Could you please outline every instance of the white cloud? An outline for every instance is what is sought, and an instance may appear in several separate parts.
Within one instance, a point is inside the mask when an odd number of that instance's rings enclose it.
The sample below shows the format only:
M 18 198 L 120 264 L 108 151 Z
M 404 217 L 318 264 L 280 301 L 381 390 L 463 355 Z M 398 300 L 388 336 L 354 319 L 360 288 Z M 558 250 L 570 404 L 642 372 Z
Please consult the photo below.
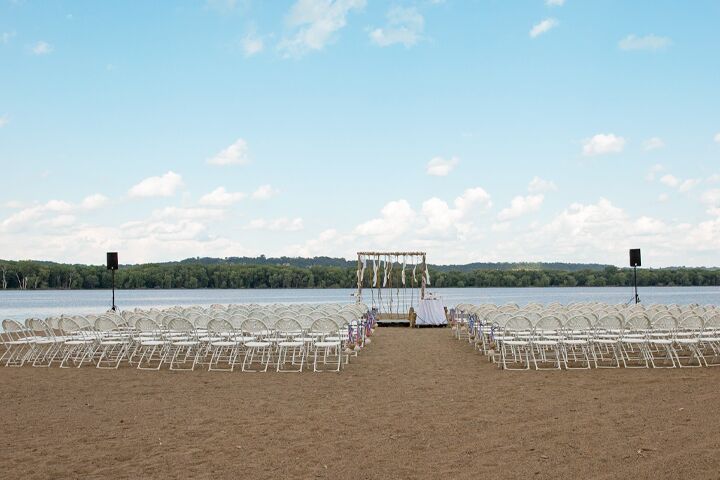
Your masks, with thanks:
M 161 176 L 150 177 L 143 180 L 131 188 L 128 193 L 132 197 L 166 197 L 173 196 L 176 191 L 184 185 L 181 175 L 169 171 Z
M 565 2 L 565 0 L 546 0 L 545 2 L 546 6 L 552 7 L 557 6 L 563 6 Z
M 676 188 L 679 192 L 683 193 L 689 191 L 698 185 L 703 181 L 700 179 L 687 179 L 683 180 L 678 178 L 671 174 L 666 174 L 659 179 L 660 183 L 661 183 L 671 188 Z
M 657 137 L 653 137 L 643 142 L 643 149 L 646 151 L 650 151 L 658 149 L 664 148 L 665 144 L 661 138 Z
M 591 138 L 584 141 L 583 146 L 583 155 L 587 156 L 591 156 L 614 153 L 619 153 L 623 151 L 626 142 L 624 138 L 611 134 L 596 134 Z
M 279 43 L 278 48 L 282 55 L 286 57 L 298 57 L 313 51 L 320 51 L 334 38 L 334 34 L 346 26 L 348 14 L 352 11 L 362 9 L 366 4 L 366 0 L 297 0 L 291 9 L 287 17 L 287 22 L 289 26 L 296 29 L 295 35 L 284 39 Z
M 199 201 L 200 205 L 213 206 L 228 206 L 236 203 L 248 196 L 242 192 L 229 192 L 222 186 L 201 197 Z
M 31 51 L 34 55 L 46 55 L 52 53 L 54 47 L 50 44 L 44 41 L 39 41 L 30 47 Z
M 206 160 L 206 163 L 219 166 L 234 165 L 244 165 L 250 162 L 249 149 L 246 140 L 239 138 L 232 144 L 218 153 L 213 157 Z
M 250 222 L 247 228 L 254 230 L 285 231 L 289 232 L 302 230 L 304 226 L 302 218 L 296 218 L 292 219 L 282 217 L 284 218 L 279 218 L 270 220 L 266 219 L 255 219 Z
M 105 205 L 108 199 L 100 194 L 94 194 L 84 198 L 78 205 L 62 200 L 51 200 L 45 203 L 25 208 L 12 214 L 0 223 L 0 231 L 7 232 L 18 232 L 41 226 L 49 226 L 53 227 L 66 226 L 75 222 L 76 217 L 71 214 L 100 208 Z M 5 204 L 6 207 L 16 209 L 24 207 L 20 202 L 13 201 Z
M 416 213 L 406 200 L 398 200 L 387 203 L 381 210 L 381 217 L 362 223 L 355 228 L 354 232 L 359 235 L 381 237 L 394 238 L 408 231 L 416 218 Z
M 254 30 L 252 30 L 243 37 L 242 41 L 242 45 L 243 51 L 246 57 L 250 57 L 259 53 L 264 49 L 264 42 L 262 37 L 258 36 Z
M 720 206 L 720 189 L 712 189 L 704 192 L 701 198 L 703 203 L 713 206 Z
M 150 218 L 154 220 L 174 219 L 181 220 L 219 220 L 224 218 L 225 212 L 223 209 L 215 208 L 199 208 L 195 207 L 191 208 L 175 207 L 171 206 L 160 209 L 154 210 Z
M 672 45 L 672 41 L 670 38 L 657 36 L 652 34 L 639 37 L 633 34 L 631 34 L 619 41 L 618 45 L 620 49 L 628 51 L 631 50 L 660 50 Z
M 654 181 L 657 175 L 665 170 L 664 166 L 660 164 L 655 164 L 649 169 L 648 173 L 645 177 L 647 181 Z
M 94 194 L 84 198 L 81 203 L 81 207 L 85 209 L 92 210 L 100 208 L 104 206 L 108 202 L 108 198 L 101 194 Z
M 406 47 L 410 47 L 414 45 L 422 38 L 422 34 L 424 27 L 424 17 L 414 8 L 405 8 L 396 6 L 391 8 L 387 14 L 387 25 L 383 28 L 376 28 L 369 32 L 369 36 L 372 42 L 379 46 L 384 47 L 400 43 Z
M 312 238 L 299 245 L 292 245 L 286 248 L 281 254 L 291 256 L 301 256 L 310 257 L 330 254 L 340 256 L 347 258 L 354 253 L 352 245 L 355 241 L 355 237 L 350 235 L 342 235 L 335 229 L 326 229 L 319 234 L 316 238 Z
M 712 189 L 704 192 L 701 198 L 702 202 L 708 206 L 706 212 L 711 215 L 720 217 L 720 189 Z
M 481 187 L 476 187 L 465 190 L 462 195 L 456 198 L 454 202 L 455 207 L 467 215 L 470 209 L 476 208 L 480 212 L 484 212 L 492 207 L 492 203 L 490 195 Z
M 0 43 L 5 44 L 9 43 L 16 35 L 16 32 L 12 31 L 8 32 L 3 32 L 0 36 Z
M 554 182 L 545 180 L 537 176 L 535 176 L 530 182 L 528 186 L 528 191 L 531 193 L 543 193 L 551 191 L 556 191 L 557 188 Z
M 713 138 L 716 143 L 720 143 L 720 132 L 716 133 L 718 134 L 715 134 Z
M 433 176 L 446 176 L 457 166 L 459 162 L 458 158 L 453 156 L 449 159 L 445 159 L 438 156 L 431 159 L 428 163 L 426 167 L 426 174 Z
M 658 197 L 657 201 L 663 203 L 668 201 L 669 199 L 669 195 L 666 193 L 661 193 Z
M 539 210 L 544 200 L 544 194 L 536 194 L 538 195 L 518 196 L 514 197 L 511 202 L 510 207 L 501 210 L 497 216 L 498 220 L 502 222 L 518 218 L 525 215 Z
M 659 181 L 663 184 L 672 188 L 676 188 L 677 187 L 681 184 L 681 180 L 674 176 L 670 174 L 665 174 L 667 175 L 662 176 Z
M 77 220 L 75 216 L 71 215 L 61 215 L 48 219 L 40 224 L 44 226 L 49 226 L 53 228 L 59 228 L 68 227 L 75 224 Z
M 256 200 L 265 200 L 273 197 L 279 194 L 279 190 L 274 188 L 271 185 L 267 184 L 259 187 L 252 193 L 252 198 Z
M 1 128 L 5 126 L 9 123 L 9 119 L 7 115 L 2 115 L 4 116 L 0 116 L 0 128 Z
M 1 205 L 3 206 L 3 207 L 11 209 L 18 209 L 23 207 L 23 203 L 19 201 L 13 200 L 9 201 L 8 201 Z
M 712 175 L 711 175 L 705 180 L 709 183 L 715 183 L 720 182 L 720 174 L 714 174 Z
M 453 237 L 464 238 L 473 228 L 472 216 L 486 212 L 492 205 L 490 196 L 483 188 L 478 187 L 465 190 L 461 196 L 455 198 L 453 209 L 446 202 L 436 197 L 431 198 L 423 202 L 421 211 L 422 216 L 418 218 L 417 232 L 429 238 L 438 238 Z
M 678 188 L 679 192 L 686 192 L 692 189 L 696 186 L 701 183 L 701 179 L 687 179 L 682 182 Z
M 492 205 L 490 195 L 481 187 L 467 189 L 455 199 L 452 207 L 445 201 L 436 197 L 431 198 L 423 202 L 419 213 L 414 210 L 406 200 L 398 200 L 389 202 L 382 208 L 380 217 L 362 223 L 355 228 L 353 233 L 357 235 L 371 237 L 370 241 L 373 246 L 379 248 L 391 248 L 396 241 L 408 232 L 412 232 L 416 242 L 431 242 L 442 239 L 463 239 L 468 237 L 469 233 L 474 231 L 473 218 L 486 212 Z
M 542 34 L 543 34 L 556 27 L 559 25 L 559 20 L 552 18 L 547 18 L 532 27 L 529 33 L 531 38 L 535 38 Z

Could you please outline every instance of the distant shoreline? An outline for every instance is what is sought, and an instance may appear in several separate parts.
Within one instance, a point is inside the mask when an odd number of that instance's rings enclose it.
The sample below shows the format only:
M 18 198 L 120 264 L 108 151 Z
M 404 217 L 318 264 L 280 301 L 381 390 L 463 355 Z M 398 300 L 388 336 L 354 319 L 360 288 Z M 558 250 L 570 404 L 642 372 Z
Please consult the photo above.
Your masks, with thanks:
M 245 264 L 251 259 L 191 259 L 180 262 L 123 266 L 115 274 L 116 289 L 130 290 L 181 289 L 187 290 L 207 289 L 317 289 L 340 288 L 355 289 L 357 284 L 357 266 L 346 260 L 319 257 L 312 259 L 258 259 L 269 263 L 257 264 Z M 633 285 L 633 270 L 627 267 L 623 268 L 593 264 L 531 263 L 474 264 L 446 266 L 428 266 L 431 280 L 430 288 L 466 288 L 581 287 L 628 287 Z M 35 261 L 14 261 L 0 260 L 0 290 L 80 290 L 109 289 L 113 283 L 111 273 L 103 266 L 74 265 Z M 670 267 L 657 269 L 641 268 L 637 271 L 638 286 L 674 287 L 679 286 L 720 286 L 720 268 L 696 267 Z M 402 288 L 401 268 L 394 268 L 388 276 L 388 285 Z M 414 280 L 409 266 L 406 270 L 406 288 L 419 285 L 421 275 L 419 270 Z M 366 268 L 363 280 L 366 289 L 372 282 L 372 268 Z M 287 263 L 280 266 L 269 262 L 280 261 Z

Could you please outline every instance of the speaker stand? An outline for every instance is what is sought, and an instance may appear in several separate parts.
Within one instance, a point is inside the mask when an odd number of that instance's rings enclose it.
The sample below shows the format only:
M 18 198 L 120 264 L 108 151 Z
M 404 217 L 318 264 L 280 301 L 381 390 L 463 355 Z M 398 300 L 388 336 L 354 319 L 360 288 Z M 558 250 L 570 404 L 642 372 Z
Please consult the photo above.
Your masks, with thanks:
M 115 297 L 115 269 L 111 270 L 112 282 L 112 310 L 116 312 Z
M 635 304 L 641 303 L 640 302 L 640 301 L 637 288 L 637 266 L 633 266 L 634 274 L 634 292 Z

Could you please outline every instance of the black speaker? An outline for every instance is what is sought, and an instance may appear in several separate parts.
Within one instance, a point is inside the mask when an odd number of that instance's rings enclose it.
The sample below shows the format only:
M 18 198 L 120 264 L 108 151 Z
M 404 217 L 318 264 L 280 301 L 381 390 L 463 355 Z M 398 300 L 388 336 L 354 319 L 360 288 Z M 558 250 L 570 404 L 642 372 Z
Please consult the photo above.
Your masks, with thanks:
M 630 249 L 630 266 L 633 267 L 637 267 L 641 266 L 641 250 L 639 249 Z
M 107 252 L 107 269 L 110 270 L 117 270 L 119 265 L 118 264 L 118 253 L 116 252 Z

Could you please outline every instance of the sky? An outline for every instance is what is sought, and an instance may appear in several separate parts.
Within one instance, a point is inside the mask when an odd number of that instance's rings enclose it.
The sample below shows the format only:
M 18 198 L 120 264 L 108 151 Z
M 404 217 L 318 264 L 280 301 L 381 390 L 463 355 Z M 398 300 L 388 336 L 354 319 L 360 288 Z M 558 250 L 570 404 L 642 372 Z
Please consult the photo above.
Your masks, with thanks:
M 424 250 L 432 264 L 481 261 L 549 261 L 628 264 L 628 248 L 642 248 L 644 266 L 720 266 L 720 1 L 616 0 L 397 0 L 232 0 L 122 1 L 0 0 L 0 258 L 103 264 L 106 251 L 119 251 L 121 264 L 211 256 L 338 256 L 352 259 L 359 250 Z

